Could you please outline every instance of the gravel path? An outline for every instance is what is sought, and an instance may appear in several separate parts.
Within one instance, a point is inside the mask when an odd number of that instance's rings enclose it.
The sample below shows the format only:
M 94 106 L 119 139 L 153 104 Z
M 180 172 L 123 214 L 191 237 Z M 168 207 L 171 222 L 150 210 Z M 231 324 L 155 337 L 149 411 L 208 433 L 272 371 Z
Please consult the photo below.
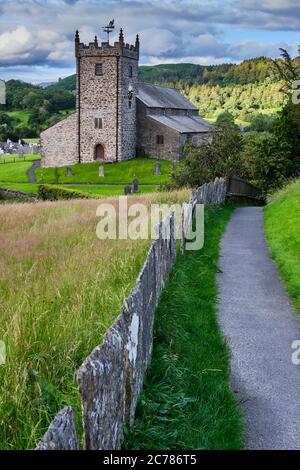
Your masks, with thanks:
M 35 171 L 37 168 L 41 166 L 41 161 L 39 160 L 34 160 L 33 163 L 32 167 L 29 169 L 28 173 L 29 183 L 32 184 L 36 184 L 36 180 Z
M 292 364 L 292 342 L 300 339 L 300 316 L 293 310 L 270 255 L 264 238 L 262 209 L 257 207 L 236 208 L 222 240 L 220 266 L 222 272 L 218 274 L 219 294 L 219 321 L 231 349 L 232 386 L 241 401 L 247 432 L 247 449 L 300 449 L 300 367 Z

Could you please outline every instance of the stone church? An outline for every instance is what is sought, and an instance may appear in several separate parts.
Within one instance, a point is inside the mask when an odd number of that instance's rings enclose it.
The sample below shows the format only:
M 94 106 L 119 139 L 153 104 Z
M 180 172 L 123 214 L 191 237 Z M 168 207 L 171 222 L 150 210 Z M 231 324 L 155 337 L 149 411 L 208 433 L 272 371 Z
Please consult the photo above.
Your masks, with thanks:
M 61 166 L 98 161 L 117 162 L 130 159 L 136 156 L 149 156 L 169 160 L 177 160 L 181 158 L 183 149 L 187 142 L 199 143 L 210 136 L 213 127 L 198 114 L 197 108 L 175 89 L 167 88 L 139 82 L 138 75 L 140 44 L 138 35 L 133 46 L 124 42 L 123 32 L 121 29 L 118 41 L 112 45 L 107 42 L 98 43 L 97 37 L 87 45 L 81 42 L 77 30 L 75 39 L 76 72 L 77 76 L 76 95 L 76 112 L 41 133 L 42 159 L 42 167 Z

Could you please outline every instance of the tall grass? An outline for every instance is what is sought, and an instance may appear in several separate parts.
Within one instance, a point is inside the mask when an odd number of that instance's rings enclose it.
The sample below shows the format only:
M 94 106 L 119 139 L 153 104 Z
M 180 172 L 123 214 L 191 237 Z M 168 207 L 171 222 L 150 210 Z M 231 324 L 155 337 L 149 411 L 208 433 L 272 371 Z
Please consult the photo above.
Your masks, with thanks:
M 25 204 L 7 204 L 0 206 L 0 340 L 5 341 L 7 350 L 7 364 L 0 367 L 0 449 L 23 449 L 34 448 L 58 410 L 66 404 L 74 406 L 80 424 L 80 402 L 74 375 L 84 359 L 102 340 L 104 333 L 119 313 L 122 302 L 133 286 L 144 261 L 150 241 L 112 240 L 97 240 L 96 235 L 96 211 L 99 201 L 87 200 L 65 202 Z M 183 191 L 179 193 L 132 197 L 128 201 L 142 203 L 175 201 L 185 199 L 188 193 Z M 116 197 L 106 200 L 116 205 Z

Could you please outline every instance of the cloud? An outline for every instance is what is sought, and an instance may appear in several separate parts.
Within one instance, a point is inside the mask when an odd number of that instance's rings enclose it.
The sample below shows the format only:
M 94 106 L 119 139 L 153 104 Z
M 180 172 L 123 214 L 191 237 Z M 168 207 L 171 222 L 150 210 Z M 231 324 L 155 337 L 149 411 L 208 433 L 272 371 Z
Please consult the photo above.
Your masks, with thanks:
M 278 55 L 278 46 L 284 44 L 294 50 L 294 41 L 284 39 L 283 31 L 296 31 L 300 29 L 300 14 L 297 0 L 135 0 L 44 0 L 0 0 L 0 66 L 42 66 L 47 70 L 55 70 L 60 75 L 59 69 L 74 71 L 74 32 L 78 27 L 82 41 L 88 42 L 97 34 L 104 40 L 101 26 L 114 17 L 117 27 L 112 40 L 116 39 L 118 26 L 125 29 L 125 39 L 130 42 L 134 41 L 136 32 L 141 33 L 142 63 L 174 61 L 202 63 L 216 63 L 239 60 L 259 55 Z M 272 41 L 268 38 L 268 31 L 279 31 L 278 40 Z M 256 38 L 255 30 L 265 31 L 265 42 L 263 37 Z M 231 32 L 235 32 L 234 40 L 229 38 Z

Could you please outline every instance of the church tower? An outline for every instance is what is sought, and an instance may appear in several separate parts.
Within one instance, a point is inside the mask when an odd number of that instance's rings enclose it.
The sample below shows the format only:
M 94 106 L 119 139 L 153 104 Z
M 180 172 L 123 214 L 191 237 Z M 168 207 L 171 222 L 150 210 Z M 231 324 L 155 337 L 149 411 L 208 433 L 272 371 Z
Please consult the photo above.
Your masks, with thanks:
M 107 42 L 98 43 L 97 37 L 87 45 L 81 42 L 78 30 L 75 37 L 75 48 L 77 72 L 77 136 L 78 162 L 83 163 L 97 161 L 107 161 L 116 162 L 133 158 L 136 150 L 136 100 L 138 77 L 139 50 L 140 46 L 137 35 L 135 45 L 125 44 L 122 29 L 119 35 L 119 40 L 112 45 Z

